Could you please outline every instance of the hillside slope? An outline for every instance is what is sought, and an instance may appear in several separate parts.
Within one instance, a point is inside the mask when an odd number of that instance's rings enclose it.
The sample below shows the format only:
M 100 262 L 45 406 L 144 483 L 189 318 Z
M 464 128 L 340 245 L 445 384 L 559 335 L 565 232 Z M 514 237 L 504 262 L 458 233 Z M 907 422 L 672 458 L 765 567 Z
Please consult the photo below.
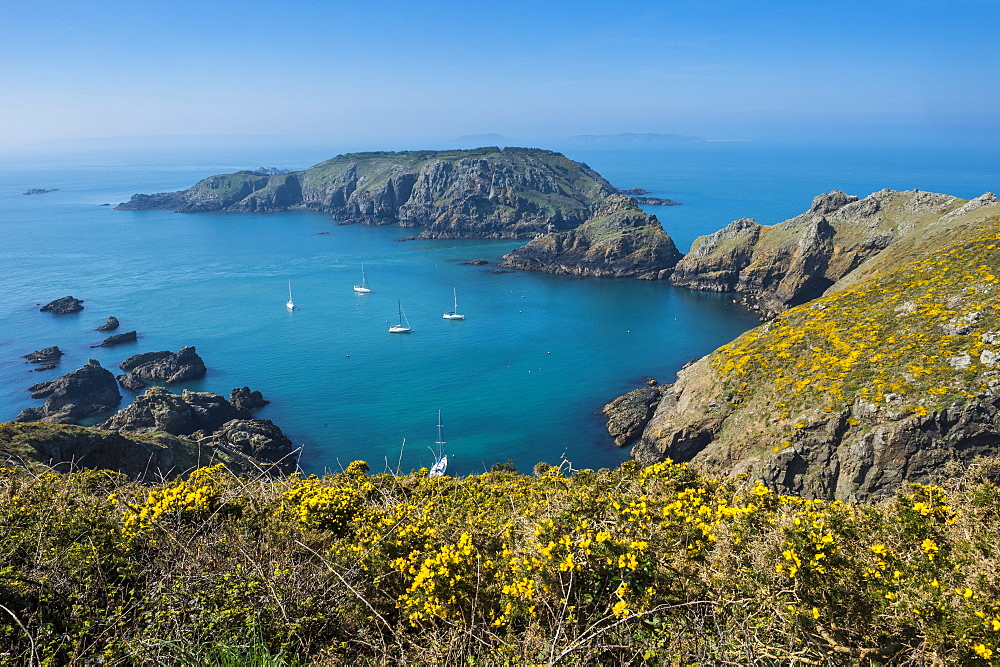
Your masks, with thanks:
M 738 293 L 742 301 L 769 317 L 822 295 L 836 283 L 864 266 L 891 247 L 918 245 L 955 223 L 1000 214 L 1000 204 L 991 192 L 969 201 L 946 195 L 915 190 L 902 192 L 885 189 L 861 199 L 836 190 L 816 197 L 807 212 L 779 224 L 764 227 L 751 219 L 742 219 L 713 234 L 697 238 L 686 256 L 677 265 L 671 277 L 672 284 L 693 289 Z
M 776 489 L 818 498 L 863 499 L 888 495 L 905 482 L 922 480 L 949 461 L 966 463 L 978 455 L 1000 452 L 1000 222 L 989 216 L 996 205 L 961 207 L 961 202 L 945 206 L 956 215 L 938 216 L 922 225 L 923 234 L 908 234 L 822 298 L 791 309 L 679 372 L 677 381 L 667 389 L 634 448 L 632 456 L 647 464 L 669 457 L 723 474 L 748 473 Z

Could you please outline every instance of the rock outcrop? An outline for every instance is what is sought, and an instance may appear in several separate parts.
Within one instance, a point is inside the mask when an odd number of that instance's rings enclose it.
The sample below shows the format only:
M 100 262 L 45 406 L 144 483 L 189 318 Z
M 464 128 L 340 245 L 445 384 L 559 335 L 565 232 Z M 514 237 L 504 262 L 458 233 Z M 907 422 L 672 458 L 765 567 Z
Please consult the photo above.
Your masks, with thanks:
M 151 352 L 134 355 L 119 364 L 120 368 L 126 372 L 125 376 L 119 376 L 119 381 L 127 388 L 133 391 L 143 388 L 146 382 L 161 382 L 167 384 L 175 384 L 203 377 L 208 370 L 193 346 L 181 347 L 177 353 L 167 351 Z
M 822 295 L 836 283 L 870 262 L 874 261 L 891 246 L 916 247 L 938 227 L 962 220 L 1000 212 L 1000 205 L 990 193 L 969 202 L 947 195 L 917 191 L 882 190 L 862 199 L 835 190 L 816 197 L 808 211 L 797 217 L 773 226 L 763 226 L 750 219 L 737 220 L 719 232 L 696 239 L 689 253 L 678 262 L 670 279 L 674 285 L 695 289 L 738 293 L 746 304 L 769 317 Z
M 50 312 L 56 315 L 61 315 L 75 313 L 84 310 L 83 301 L 70 296 L 67 296 L 53 301 L 41 307 L 39 312 Z
M 189 435 L 197 431 L 213 432 L 225 423 L 238 417 L 240 413 L 222 396 L 208 392 L 193 392 L 185 390 L 181 395 L 174 394 L 164 387 L 151 387 L 143 394 L 136 397 L 131 405 L 121 410 L 99 426 L 103 429 L 139 433 L 163 431 L 175 435 Z
M 179 396 L 162 387 L 153 387 L 134 399 L 133 404 L 125 408 L 100 425 L 100 429 L 125 433 L 167 433 L 177 436 L 189 436 L 203 445 L 209 444 L 224 447 L 242 453 L 266 467 L 273 466 L 284 474 L 294 471 L 297 461 L 291 441 L 269 420 L 252 419 L 250 412 L 267 403 L 258 391 L 252 391 L 246 387 L 234 389 L 231 395 L 236 401 L 235 405 L 220 395 L 208 392 L 192 392 L 186 390 Z
M 96 347 L 110 347 L 129 342 L 135 342 L 137 339 L 137 332 L 133 330 L 125 333 L 112 335 L 106 338 L 99 344 L 90 346 L 93 348 Z
M 32 385 L 28 390 L 32 392 L 32 398 L 46 399 L 43 406 L 24 409 L 17 417 L 18 422 L 42 421 L 47 423 L 68 424 L 115 409 L 122 398 L 114 377 L 109 371 L 101 367 L 98 361 L 91 359 L 84 366 L 57 379 Z
M 607 427 L 609 433 L 618 447 L 625 447 L 633 444 L 641 435 L 649 421 L 653 416 L 665 388 L 658 386 L 650 386 L 637 389 L 617 398 L 602 408 L 603 414 L 608 418 Z
M 678 372 L 677 381 L 666 387 L 631 454 L 645 465 L 669 458 L 721 476 L 744 473 L 781 492 L 828 499 L 865 500 L 884 498 L 907 482 L 931 483 L 949 464 L 966 465 L 979 456 L 1000 455 L 1000 225 L 991 203 L 943 221 L 935 214 L 918 242 L 904 239 L 864 265 L 865 274 L 851 274 L 821 298 L 790 309 Z M 618 443 L 627 442 L 644 419 L 642 396 L 628 396 L 608 406 L 609 430 Z M 821 200 L 815 213 L 824 215 L 854 204 Z M 746 222 L 730 230 L 733 237 L 752 236 L 758 230 Z M 816 218 L 806 223 L 822 228 Z
M 57 345 L 45 348 L 22 356 L 30 363 L 41 363 L 45 364 L 57 362 L 64 354 Z
M 537 237 L 521 248 L 517 248 L 504 256 L 501 266 L 526 270 L 544 271 L 557 274 L 654 279 L 665 279 L 681 257 L 672 240 L 663 230 L 656 217 L 647 215 L 627 196 L 615 194 L 607 197 L 595 211 L 593 217 L 575 230 L 549 232 Z
M 305 170 L 286 174 L 266 174 L 248 171 L 209 177 L 185 191 L 135 196 L 117 209 L 171 209 L 181 212 L 216 211 L 245 212 L 272 212 L 306 208 L 330 213 L 338 222 L 423 227 L 421 238 L 529 238 L 540 233 L 573 228 L 583 223 L 597 204 L 614 191 L 608 182 L 590 168 L 554 152 L 536 149 L 488 147 L 470 150 L 355 153 L 341 155 Z
M 109 331 L 116 330 L 120 325 L 119 320 L 114 316 L 109 316 L 104 324 L 96 328 L 95 331 Z
M 643 206 L 673 206 L 680 205 L 681 203 L 673 200 L 662 198 L 643 196 L 631 196 L 632 200 L 637 204 Z
M 270 402 L 264 399 L 260 391 L 252 390 L 245 386 L 241 388 L 235 388 L 230 392 L 229 402 L 235 410 L 238 417 L 242 419 L 247 419 L 255 411 L 265 406 Z
M 247 419 L 237 419 L 226 423 L 212 438 L 217 445 L 222 445 L 240 452 L 254 459 L 271 465 L 284 474 L 291 474 L 297 467 L 297 453 L 292 442 L 269 420 Z
M 164 433 L 146 434 L 122 433 L 78 426 L 23 423 L 18 429 L 0 429 L 0 465 L 30 469 L 39 473 L 48 471 L 69 472 L 84 469 L 111 470 L 140 481 L 157 482 L 186 474 L 199 467 L 222 463 L 234 473 L 254 477 L 275 467 L 269 462 L 259 462 L 234 449 L 197 443 L 189 439 Z

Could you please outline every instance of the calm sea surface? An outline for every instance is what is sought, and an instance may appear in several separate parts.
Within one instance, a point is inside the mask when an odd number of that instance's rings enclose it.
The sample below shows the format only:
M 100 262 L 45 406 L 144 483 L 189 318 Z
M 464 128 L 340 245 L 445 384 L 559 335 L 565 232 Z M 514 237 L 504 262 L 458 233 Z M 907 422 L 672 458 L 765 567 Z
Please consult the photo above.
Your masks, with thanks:
M 300 169 L 332 156 L 341 149 L 177 151 L 99 150 L 61 154 L 0 154 L 0 421 L 13 419 L 21 409 L 40 404 L 24 390 L 29 384 L 61 375 L 95 357 L 109 370 L 133 353 L 195 345 L 210 370 L 204 379 L 177 387 L 225 394 L 238 385 L 260 390 L 273 402 L 257 415 L 275 421 L 303 451 L 302 464 L 307 473 L 337 468 L 363 458 L 376 470 L 429 466 L 438 409 L 442 411 L 453 474 L 472 473 L 511 458 L 523 472 L 540 460 L 557 463 L 564 454 L 576 468 L 613 466 L 628 457 L 607 439 L 598 410 L 608 400 L 639 385 L 648 376 L 669 382 L 678 368 L 757 324 L 754 317 L 731 303 L 730 297 L 675 289 L 664 283 L 571 278 L 524 272 L 493 274 L 496 261 L 519 243 L 488 241 L 396 241 L 414 229 L 337 226 L 325 214 L 177 214 L 166 211 L 116 211 L 111 207 L 134 194 L 184 189 L 207 175 L 264 165 Z M 627 148 L 548 145 L 592 166 L 618 187 L 640 187 L 684 203 L 681 207 L 651 208 L 683 251 L 697 235 L 712 232 L 741 216 L 770 225 L 803 212 L 816 194 L 837 188 L 862 197 L 883 187 L 939 191 L 966 198 L 1000 188 L 1000 164 L 991 150 L 962 150 L 788 147 L 744 142 Z M 110 314 L 121 319 L 122 331 L 138 330 L 139 342 L 108 349 L 91 349 L 105 334 L 93 331 Z M 56 344 L 66 353 L 57 370 L 30 374 L 21 354 Z M 86 300 L 84 312 L 60 317 L 38 312 L 39 305 L 67 294 Z M 391 336 L 386 328 L 397 320 L 397 300 L 416 333 Z M 451 309 L 453 287 L 466 321 L 444 321 L 440 314 Z M 363 262 L 373 293 L 354 294 Z M 299 311 L 285 310 L 289 280 Z M 28 188 L 58 188 L 57 193 L 23 196 Z M 465 265 L 472 259 L 487 259 L 489 267 Z

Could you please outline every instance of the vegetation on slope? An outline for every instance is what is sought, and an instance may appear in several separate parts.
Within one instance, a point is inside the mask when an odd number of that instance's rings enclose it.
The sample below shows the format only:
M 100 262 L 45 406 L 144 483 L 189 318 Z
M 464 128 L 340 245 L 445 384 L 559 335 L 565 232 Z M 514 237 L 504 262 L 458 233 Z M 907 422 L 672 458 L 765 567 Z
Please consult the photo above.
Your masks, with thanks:
M 221 466 L 199 469 L 187 479 L 146 487 L 109 472 L 37 475 L 6 469 L 0 473 L 0 548 L 7 555 L 0 572 L 0 663 L 218 664 L 251 655 L 263 663 L 462 662 L 756 662 L 870 659 L 890 661 L 988 661 L 1000 642 L 1000 493 L 973 469 L 949 486 L 912 486 L 882 505 L 863 507 L 781 496 L 744 479 L 711 480 L 672 462 L 564 475 L 561 469 L 540 463 L 533 478 L 500 471 L 466 478 L 428 478 L 426 470 L 402 476 L 368 474 L 358 461 L 336 475 L 269 481 L 232 477 Z
M 688 461 L 712 474 L 746 471 L 777 489 L 815 497 L 848 499 L 890 495 L 904 481 L 920 481 L 945 462 L 995 453 L 1000 431 L 1000 226 L 995 218 L 972 225 L 949 226 L 920 244 L 901 244 L 878 262 L 881 270 L 810 302 L 788 310 L 680 372 L 632 452 L 635 457 L 647 464 L 666 458 Z
M 722 347 L 712 355 L 712 363 L 736 403 L 763 401 L 778 408 L 778 422 L 795 430 L 794 415 L 818 409 L 831 412 L 849 409 L 858 402 L 891 403 L 895 412 L 920 416 L 958 404 L 965 404 L 990 389 L 990 383 L 1000 374 L 1000 237 L 995 220 L 932 254 L 912 252 L 897 258 L 898 267 L 854 287 L 840 291 L 784 313 L 767 324 Z

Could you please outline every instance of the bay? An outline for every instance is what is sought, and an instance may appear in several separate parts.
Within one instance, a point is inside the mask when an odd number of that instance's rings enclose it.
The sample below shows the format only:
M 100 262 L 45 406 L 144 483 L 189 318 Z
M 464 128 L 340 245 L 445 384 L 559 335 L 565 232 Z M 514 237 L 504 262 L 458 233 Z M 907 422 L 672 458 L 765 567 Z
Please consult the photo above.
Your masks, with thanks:
M 0 420 L 12 420 L 21 409 L 39 404 L 24 390 L 29 384 L 66 373 L 93 357 L 110 370 L 132 353 L 194 345 L 210 369 L 205 379 L 175 387 L 226 394 L 237 385 L 259 389 L 273 402 L 256 415 L 276 422 L 302 451 L 304 471 L 338 470 L 354 459 L 366 459 L 374 470 L 406 470 L 431 464 L 437 409 L 442 411 L 454 474 L 476 473 L 509 458 L 524 472 L 539 460 L 557 464 L 564 455 L 576 468 L 613 466 L 628 457 L 608 440 L 598 410 L 608 400 L 639 385 L 648 375 L 669 382 L 678 368 L 758 323 L 725 295 L 690 292 L 655 282 L 587 279 L 521 272 L 493 274 L 500 257 L 519 243 L 496 241 L 396 241 L 416 230 L 391 227 L 337 226 L 327 215 L 307 212 L 276 214 L 177 214 L 166 211 L 115 211 L 112 206 L 135 194 L 183 189 L 205 176 L 263 165 L 299 169 L 343 151 L 339 147 L 113 150 L 0 154 Z M 979 147 L 809 147 L 720 142 L 679 146 L 607 147 L 545 145 L 591 165 L 618 187 L 640 186 L 684 205 L 652 208 L 683 251 L 694 238 L 744 216 L 770 225 L 806 210 L 812 197 L 836 187 L 861 197 L 883 187 L 934 190 L 968 198 L 997 187 L 999 171 L 990 151 Z M 105 336 L 92 330 L 112 314 L 140 334 L 138 343 L 111 348 L 89 348 Z M 53 344 L 67 352 L 58 370 L 31 374 L 20 355 Z M 61 318 L 38 312 L 39 305 L 69 294 L 85 300 L 85 311 Z M 404 336 L 388 334 L 400 302 L 415 333 Z M 466 321 L 446 321 L 440 315 L 451 308 L 453 287 Z M 354 294 L 363 261 L 373 293 Z M 300 311 L 284 309 L 289 280 Z M 21 195 L 28 188 L 59 188 L 44 195 Z M 464 261 L 487 259 L 489 266 L 464 265 Z

